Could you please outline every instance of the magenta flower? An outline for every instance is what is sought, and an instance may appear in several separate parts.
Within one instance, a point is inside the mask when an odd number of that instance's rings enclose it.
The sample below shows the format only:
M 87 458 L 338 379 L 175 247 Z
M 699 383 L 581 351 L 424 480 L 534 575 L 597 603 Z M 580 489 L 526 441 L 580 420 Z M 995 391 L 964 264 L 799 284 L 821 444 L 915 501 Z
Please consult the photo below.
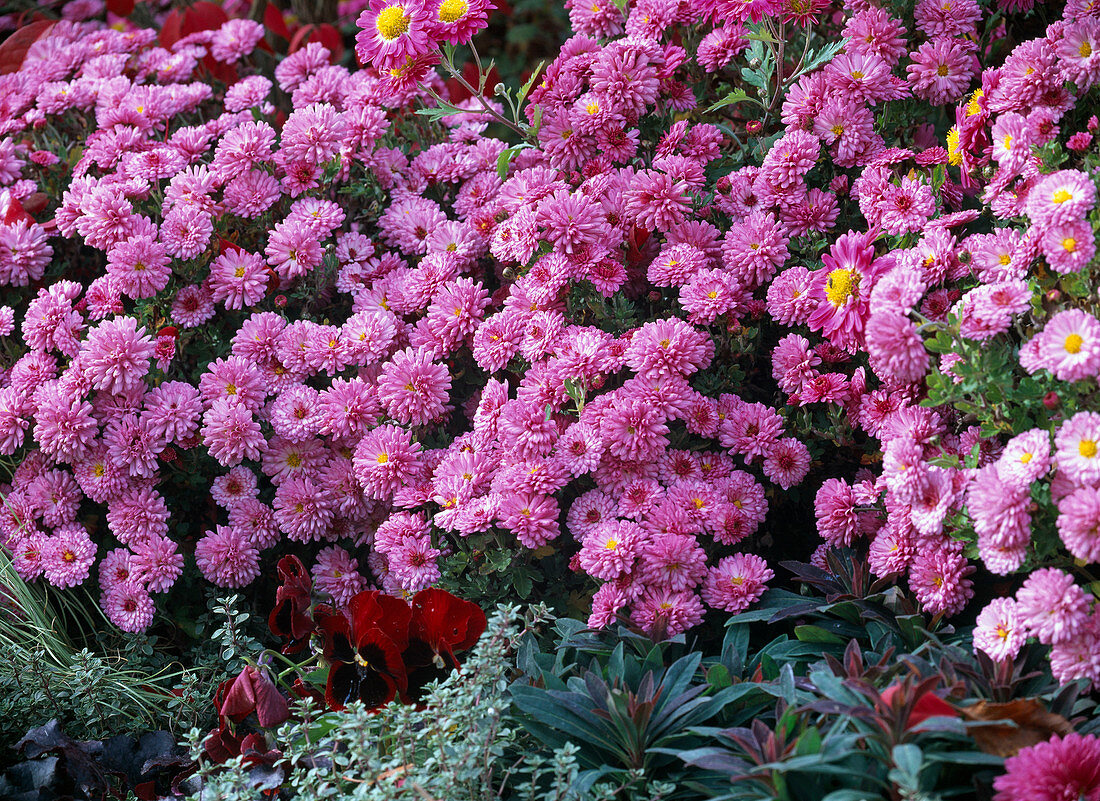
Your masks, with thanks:
M 733 613 L 741 612 L 760 598 L 766 589 L 766 582 L 774 578 L 774 573 L 762 558 L 753 554 L 736 554 L 720 560 L 717 566 L 709 570 L 701 591 L 703 601 L 713 608 L 718 608 Z
M 124 393 L 140 386 L 149 369 L 149 363 L 155 349 L 152 339 L 147 336 L 144 327 L 138 327 L 137 320 L 130 316 L 105 321 L 90 330 L 82 351 L 85 355 L 83 365 L 92 387 L 113 394 Z
M 994 779 L 995 801 L 1064 801 L 1068 799 L 1084 799 L 1088 801 L 1100 801 L 1100 742 L 1094 734 L 1085 736 L 1071 732 L 1063 737 L 1055 736 L 1048 741 L 1022 749 L 1004 762 L 1006 773 Z

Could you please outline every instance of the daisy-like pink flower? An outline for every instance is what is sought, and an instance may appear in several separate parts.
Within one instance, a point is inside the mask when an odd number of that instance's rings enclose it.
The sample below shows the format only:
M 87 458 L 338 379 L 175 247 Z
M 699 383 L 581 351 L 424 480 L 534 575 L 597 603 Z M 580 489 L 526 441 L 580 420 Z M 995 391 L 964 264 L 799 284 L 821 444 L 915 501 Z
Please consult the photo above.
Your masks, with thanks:
M 218 586 L 230 588 L 237 588 L 246 586 L 259 575 L 259 552 L 251 543 L 247 534 L 231 526 L 218 525 L 213 532 L 207 531 L 195 546 L 195 557 L 197 565 L 205 578 Z
M 647 587 L 633 607 L 633 619 L 652 637 L 660 639 L 681 633 L 703 622 L 704 608 L 697 594 L 688 590 L 676 591 L 666 587 Z
M 521 493 L 510 493 L 501 498 L 498 516 L 503 526 L 514 534 L 521 545 L 530 549 L 535 549 L 556 538 L 560 532 L 558 524 L 559 506 L 554 496 L 537 493 L 523 492 Z
M 284 221 L 275 225 L 265 248 L 267 262 L 279 277 L 286 280 L 302 277 L 321 264 L 323 253 L 315 232 L 303 222 Z
M 872 369 L 889 386 L 899 386 L 915 383 L 923 379 L 928 370 L 930 359 L 915 325 L 905 315 L 894 313 L 871 314 L 865 329 L 866 347 Z
M 1057 524 L 1059 534 L 1067 549 L 1074 557 L 1087 563 L 1094 563 L 1100 561 L 1100 491 L 1093 487 L 1083 487 L 1073 491 L 1057 502 L 1058 513 Z
M 1053 315 L 1038 338 L 1037 346 L 1039 358 L 1036 367 L 1050 370 L 1058 380 L 1075 381 L 1095 377 L 1100 371 L 1100 321 L 1090 314 L 1080 309 L 1065 309 Z
M 960 613 L 973 595 L 973 582 L 967 577 L 975 571 L 974 565 L 970 565 L 963 554 L 946 546 L 929 549 L 918 549 L 910 566 L 909 583 L 911 589 L 924 610 L 930 614 L 944 614 L 950 616 Z
M 708 572 L 701 591 L 703 601 L 713 608 L 718 608 L 733 613 L 741 612 L 761 597 L 766 589 L 766 582 L 774 578 L 774 573 L 762 558 L 753 554 L 736 554 L 720 560 L 717 566 L 711 568 Z
M 369 7 L 361 13 L 357 20 L 356 51 L 360 64 L 372 64 L 380 70 L 399 68 L 410 58 L 415 58 L 434 49 L 435 45 L 430 33 L 431 18 L 421 0 L 403 0 L 396 2 L 389 0 L 371 0 Z
M 486 27 L 488 13 L 496 7 L 492 0 L 433 0 L 427 5 L 428 31 L 434 40 L 447 42 L 454 45 L 467 43 L 476 32 Z
M 664 586 L 674 591 L 690 590 L 698 585 L 706 575 L 706 554 L 693 536 L 673 533 L 661 533 L 654 535 L 647 535 L 638 545 L 637 575 L 645 586 Z
M 150 390 L 143 398 L 144 409 L 140 415 L 143 423 L 152 434 L 166 442 L 181 441 L 189 438 L 197 431 L 203 410 L 200 393 L 192 384 L 180 381 L 167 381 Z
M 990 602 L 978 615 L 973 637 L 975 652 L 982 651 L 995 661 L 1013 660 L 1026 640 L 1027 634 L 1018 614 L 1015 600 L 1011 598 L 998 598 Z
M 231 19 L 225 23 L 213 34 L 210 44 L 210 53 L 215 60 L 227 63 L 232 63 L 249 54 L 263 37 L 264 27 L 255 21 L 246 19 Z
M 766 454 L 762 466 L 765 476 L 785 490 L 800 483 L 805 477 L 809 470 L 811 459 L 806 444 L 794 438 L 782 438 L 777 441 Z
M 1040 182 L 1030 189 L 1027 195 L 1026 212 L 1033 222 L 1045 227 L 1060 223 L 1066 223 L 1083 219 L 1096 203 L 1096 188 L 1091 179 L 1082 172 L 1075 170 L 1061 170 L 1044 177 Z
M 417 473 L 420 467 L 419 453 L 420 447 L 418 443 L 413 443 L 411 433 L 394 425 L 383 425 L 369 431 L 356 446 L 353 461 L 355 476 L 362 486 L 367 497 L 382 500 L 390 498 L 399 487 Z
M 580 567 L 592 577 L 607 581 L 614 580 L 630 570 L 634 562 L 637 550 L 645 536 L 643 530 L 635 523 L 623 521 L 610 520 L 593 527 L 584 538 L 579 556 Z
M 155 612 L 155 605 L 148 591 L 139 582 L 123 581 L 112 586 L 110 590 L 105 591 L 101 603 L 105 613 L 111 621 L 123 631 L 135 633 L 144 631 L 152 622 Z
M 88 577 L 97 549 L 82 525 L 72 522 L 61 527 L 43 543 L 41 555 L 44 576 L 53 586 L 63 589 L 79 585 Z
M 1049 433 L 1042 429 L 1035 428 L 1015 436 L 1007 444 L 997 462 L 998 473 L 1003 479 L 1027 486 L 1047 473 L 1051 463 L 1051 446 Z
M 74 463 L 83 458 L 93 444 L 98 428 L 91 404 L 78 397 L 74 399 L 59 386 L 60 382 L 48 382 L 37 389 L 33 396 L 37 412 L 34 416 L 34 437 L 44 452 L 59 460 Z
M 713 357 L 714 347 L 709 337 L 704 333 L 685 321 L 675 318 L 670 318 L 647 323 L 633 334 L 625 354 L 627 364 L 637 375 L 646 378 L 656 378 L 675 375 L 686 376 L 708 366 Z
M 1061 570 L 1054 568 L 1042 568 L 1032 573 L 1016 594 L 1019 616 L 1031 635 L 1037 637 L 1044 645 L 1069 641 L 1079 634 L 1088 621 L 1090 604 L 1087 596 L 1082 588 L 1075 583 L 1073 577 Z
M 1079 412 L 1063 424 L 1055 436 L 1056 460 L 1059 468 L 1070 480 L 1079 485 L 1093 485 L 1100 484 L 1100 413 L 1092 412 Z
M 139 328 L 137 320 L 132 317 L 123 317 L 102 322 L 90 331 L 82 349 L 84 371 L 93 388 L 112 394 L 121 394 L 140 387 L 149 369 L 149 363 L 155 349 L 155 345 L 143 326 Z
M 873 233 L 860 234 L 851 230 L 837 239 L 828 253 L 822 257 L 824 268 L 816 272 L 812 292 L 819 305 L 810 315 L 808 323 L 811 330 L 818 331 L 837 347 L 853 351 L 862 344 L 869 299 L 879 268 L 874 256 Z
M 443 415 L 451 386 L 451 377 L 446 366 L 432 361 L 426 351 L 407 348 L 394 354 L 391 360 L 384 364 L 378 380 L 378 398 L 390 416 L 396 421 L 416 426 L 428 423 Z
M 1100 740 L 1094 735 L 1081 735 L 1074 732 L 1063 736 L 1054 736 L 1048 741 L 1024 748 L 1004 762 L 1006 773 L 994 779 L 995 801 L 1063 801 L 1067 799 L 1083 799 L 1093 801 L 1100 799 Z
M 261 373 L 254 363 L 235 355 L 217 359 L 208 364 L 199 381 L 199 389 L 203 396 L 204 404 L 208 407 L 220 398 L 235 404 L 240 404 L 252 412 L 258 411 L 263 404 L 267 395 Z
M 210 268 L 210 288 L 214 302 L 221 302 L 229 309 L 239 309 L 257 304 L 265 296 L 269 277 L 263 261 L 258 255 L 236 248 L 229 248 L 212 262 Z
M 852 491 L 852 487 L 841 480 L 833 478 L 825 481 L 815 497 L 814 507 L 818 530 L 822 537 L 833 546 L 848 546 L 860 532 L 859 522 L 855 509 L 855 501 Z
M 1040 242 L 1044 256 L 1052 269 L 1061 273 L 1071 273 L 1083 269 L 1091 260 L 1097 251 L 1090 222 L 1081 219 L 1062 222 L 1055 222 L 1044 230 Z
M 580 193 L 573 193 L 561 188 L 539 202 L 537 210 L 537 221 L 544 231 L 545 238 L 562 252 L 569 254 L 586 246 L 598 244 L 611 235 L 602 206 L 595 199 Z
M 202 438 L 211 456 L 224 466 L 235 466 L 245 459 L 258 459 L 265 442 L 265 438 L 258 423 L 249 409 L 244 405 L 227 398 L 216 399 L 203 416 Z
M 258 494 L 258 485 L 255 473 L 247 467 L 238 466 L 231 469 L 226 473 L 215 478 L 211 485 L 211 498 L 221 507 L 228 510 L 247 498 L 255 498 Z

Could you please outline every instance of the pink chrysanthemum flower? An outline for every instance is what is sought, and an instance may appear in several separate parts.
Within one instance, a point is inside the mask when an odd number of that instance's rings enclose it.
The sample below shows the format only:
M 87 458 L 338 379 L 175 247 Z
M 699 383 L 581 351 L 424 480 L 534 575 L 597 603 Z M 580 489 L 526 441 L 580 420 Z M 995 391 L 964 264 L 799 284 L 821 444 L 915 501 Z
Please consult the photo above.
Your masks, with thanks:
M 123 581 L 112 586 L 110 590 L 105 591 L 101 603 L 105 613 L 111 621 L 123 631 L 132 633 L 143 632 L 152 622 L 155 611 L 155 606 L 149 593 L 139 582 Z
M 805 444 L 799 440 L 792 438 L 782 438 L 775 443 L 765 456 L 762 467 L 765 475 L 784 490 L 788 489 L 800 483 L 808 473 L 811 460 L 809 452 Z
M 142 236 L 135 236 L 117 243 L 108 253 L 107 273 L 114 279 L 120 291 L 129 297 L 137 299 L 152 297 L 165 288 L 172 275 L 169 258 L 164 246 L 150 237 Z
M 1055 437 L 1056 459 L 1059 469 L 1065 473 L 1070 480 L 1080 485 L 1094 485 L 1100 483 L 1100 413 L 1092 412 L 1079 412 L 1062 425 Z
M 1056 568 L 1043 568 L 1032 573 L 1017 593 L 1016 597 L 1020 618 L 1030 634 L 1036 637 L 1044 644 L 1060 643 L 1073 639 L 1087 623 L 1089 611 L 1089 600 L 1082 588 L 1075 583 L 1072 576 Z
M 200 393 L 192 384 L 180 381 L 167 381 L 150 390 L 143 398 L 144 409 L 141 414 L 141 419 L 147 430 L 153 435 L 167 442 L 186 440 L 197 431 L 203 410 Z
M 243 459 L 259 459 L 265 439 L 259 424 L 246 406 L 224 398 L 214 401 L 210 408 L 203 416 L 202 436 L 211 456 L 224 466 L 233 466 L 240 463 Z
M 487 15 L 496 7 L 491 0 L 435 0 L 428 4 L 427 21 L 428 30 L 433 39 L 447 42 L 454 45 L 467 43 L 475 33 L 487 26 Z
M 688 630 L 702 622 L 704 609 L 699 597 L 693 592 L 688 590 L 678 591 L 663 587 L 647 587 L 633 608 L 633 619 L 652 637 L 670 637 Z
M 908 78 L 915 95 L 937 106 L 955 102 L 963 96 L 973 77 L 975 61 L 972 52 L 975 46 L 967 40 L 944 37 L 923 43 L 911 56 L 912 62 L 907 68 Z
M 788 259 L 788 240 L 772 213 L 754 212 L 742 221 L 734 223 L 724 237 L 723 260 L 726 267 L 751 290 L 768 282 Z
M 736 554 L 720 560 L 717 566 L 709 570 L 701 591 L 703 600 L 707 605 L 733 613 L 741 612 L 761 597 L 766 589 L 766 582 L 774 578 L 774 573 L 762 558 L 753 554 Z
M 848 546 L 860 532 L 859 522 L 855 509 L 855 500 L 852 493 L 852 487 L 841 480 L 833 478 L 825 481 L 815 497 L 814 507 L 818 530 L 822 537 L 833 546 Z
M 1037 344 L 1039 359 L 1035 367 L 1049 369 L 1058 380 L 1075 381 L 1095 377 L 1100 371 L 1100 321 L 1090 314 L 1080 309 L 1064 309 L 1051 317 L 1043 331 L 1039 336 Z
M 184 328 L 196 327 L 214 316 L 215 312 L 215 306 L 211 295 L 208 289 L 201 285 L 187 285 L 180 289 L 171 307 L 171 316 L 174 321 Z
M 177 544 L 166 537 L 153 536 L 138 541 L 132 544 L 133 553 L 128 563 L 134 580 L 142 582 L 150 592 L 162 592 L 168 590 L 180 575 L 184 564 L 183 556 L 177 552 Z
M 394 425 L 382 425 L 368 432 L 356 446 L 353 462 L 356 477 L 362 486 L 367 497 L 382 500 L 392 497 L 393 493 L 419 470 L 420 464 L 418 453 L 420 449 L 419 443 L 413 443 L 411 433 Z
M 443 415 L 451 386 L 451 377 L 446 366 L 432 361 L 429 355 L 422 350 L 407 348 L 396 353 L 383 367 L 378 380 L 378 399 L 393 419 L 406 424 L 421 425 L 431 422 Z
M 1028 637 L 1026 631 L 1020 620 L 1015 600 L 1011 598 L 999 598 L 990 602 L 977 617 L 973 638 L 975 652 L 982 651 L 995 661 L 1013 660 Z
M 205 578 L 218 586 L 230 588 L 236 588 L 246 586 L 259 575 L 259 552 L 251 543 L 245 533 L 231 526 L 218 525 L 213 532 L 208 531 L 195 545 L 195 557 L 197 565 Z
M 82 352 L 84 356 L 83 367 L 92 387 L 113 394 L 121 394 L 140 387 L 149 367 L 149 362 L 155 349 L 153 341 L 146 335 L 144 327 L 138 327 L 137 320 L 130 316 L 105 321 L 90 330 Z
M 380 70 L 399 67 L 410 59 L 431 51 L 435 45 L 430 34 L 431 19 L 421 0 L 404 0 L 398 3 L 391 0 L 371 0 L 369 7 L 361 13 L 356 22 L 359 29 L 356 35 L 356 55 L 362 65 L 372 64 Z
M 683 320 L 672 318 L 647 323 L 634 333 L 626 350 L 626 362 L 637 375 L 648 378 L 677 375 L 686 376 L 708 366 L 713 356 L 713 344 L 708 336 Z
M 1027 193 L 1026 212 L 1035 224 L 1046 227 L 1059 223 L 1066 223 L 1083 219 L 1096 203 L 1096 189 L 1092 180 L 1082 172 L 1075 170 L 1061 170 L 1046 176 Z
M 594 578 L 610 581 L 630 571 L 637 553 L 637 549 L 644 537 L 644 531 L 635 523 L 624 521 L 607 521 L 596 526 L 584 537 L 579 555 L 579 564 L 582 569 Z
M 211 496 L 216 503 L 223 508 L 228 510 L 246 498 L 255 498 L 258 494 L 258 484 L 255 472 L 245 467 L 239 466 L 233 468 L 226 473 L 215 478 L 211 485 Z
M 889 386 L 901 386 L 921 381 L 927 373 L 930 359 L 915 325 L 905 315 L 894 313 L 871 314 L 865 329 L 866 347 L 872 369 Z
M 1058 513 L 1057 524 L 1059 534 L 1067 549 L 1074 557 L 1087 563 L 1100 562 L 1100 491 L 1093 487 L 1083 487 L 1073 491 L 1057 502 Z
M 242 405 L 250 411 L 255 412 L 262 406 L 267 394 L 265 390 L 261 373 L 254 363 L 233 354 L 228 357 L 216 359 L 208 364 L 199 381 L 199 389 L 207 407 L 219 400 L 225 400 L 230 403 Z
M 931 614 L 955 615 L 962 611 L 973 594 L 972 581 L 967 577 L 975 571 L 974 565 L 970 565 L 963 554 L 946 547 L 929 550 L 918 549 L 910 566 L 909 583 L 911 589 L 924 610 Z
M 210 270 L 210 285 L 213 301 L 223 303 L 227 309 L 239 309 L 257 304 L 265 296 L 269 279 L 264 263 L 258 255 L 236 248 L 230 248 L 211 263 Z
M 1045 475 L 1051 465 L 1051 446 L 1049 432 L 1036 428 L 1022 433 L 1012 438 L 1006 445 L 997 463 L 998 474 L 1004 479 L 1015 482 L 1019 485 L 1026 486 Z
M 860 234 L 850 231 L 837 239 L 828 253 L 821 258 L 825 266 L 815 274 L 813 295 L 818 301 L 818 306 L 810 315 L 808 323 L 811 330 L 819 331 L 837 347 L 851 350 L 861 345 L 869 298 L 879 269 L 874 258 L 873 234 Z
M 255 21 L 246 19 L 231 19 L 222 25 L 212 36 L 210 46 L 210 53 L 215 60 L 227 63 L 231 63 L 240 59 L 252 52 L 264 35 L 264 27 Z
M 41 555 L 44 576 L 54 586 L 63 589 L 79 585 L 88 577 L 97 549 L 82 525 L 74 523 L 61 526 L 43 545 Z
M 1083 799 L 1093 801 L 1100 799 L 1100 740 L 1096 736 L 1071 733 L 1063 737 L 1055 736 L 1048 741 L 1024 748 L 1004 762 L 1006 773 L 994 779 L 995 801 L 1065 801 L 1069 799 Z
M 327 533 L 334 515 L 331 495 L 324 492 L 319 483 L 300 476 L 292 476 L 283 481 L 277 488 L 272 504 L 275 521 L 281 531 L 291 539 L 298 542 L 308 542 L 322 539 Z
M 1044 230 L 1040 241 L 1044 255 L 1051 268 L 1060 273 L 1072 273 L 1083 269 L 1091 260 L 1097 251 L 1092 228 L 1088 221 L 1081 219 L 1053 223 Z

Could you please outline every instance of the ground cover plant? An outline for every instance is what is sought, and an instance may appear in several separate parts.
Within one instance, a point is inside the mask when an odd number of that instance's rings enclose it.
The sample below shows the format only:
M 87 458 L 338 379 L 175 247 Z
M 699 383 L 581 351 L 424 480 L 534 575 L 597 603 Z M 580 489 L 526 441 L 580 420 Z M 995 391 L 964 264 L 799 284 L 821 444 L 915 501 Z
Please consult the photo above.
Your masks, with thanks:
M 0 456 L 0 634 L 13 657 L 0 667 L 0 726 L 9 794 L 367 797 L 860 797 L 1100 798 L 1093 691 L 1100 678 L 1096 561 L 1100 559 L 1100 321 L 1096 316 L 1096 84 L 1100 75 L 1100 11 L 1089 3 L 770 0 L 595 0 L 553 9 L 470 0 L 162 5 L 77 0 L 0 15 Z

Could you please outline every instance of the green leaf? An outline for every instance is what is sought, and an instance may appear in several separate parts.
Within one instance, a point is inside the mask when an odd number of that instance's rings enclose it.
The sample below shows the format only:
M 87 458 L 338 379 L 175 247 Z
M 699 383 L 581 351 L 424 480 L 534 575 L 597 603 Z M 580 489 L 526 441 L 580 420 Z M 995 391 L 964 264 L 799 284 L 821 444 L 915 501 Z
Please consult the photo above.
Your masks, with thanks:
M 756 103 L 758 105 L 762 105 L 758 100 L 748 95 L 743 89 L 737 88 L 730 92 L 723 98 L 705 110 L 708 113 L 713 112 L 721 108 L 739 103 L 743 101 L 748 101 Z
M 497 158 L 497 171 L 498 175 L 502 181 L 506 180 L 509 164 L 516 154 L 522 150 L 531 147 L 526 142 L 504 149 Z
M 846 645 L 848 640 L 840 636 L 829 632 L 817 626 L 811 625 L 803 625 L 801 626 L 796 626 L 794 630 L 795 637 L 800 641 L 814 643 L 832 643 Z

